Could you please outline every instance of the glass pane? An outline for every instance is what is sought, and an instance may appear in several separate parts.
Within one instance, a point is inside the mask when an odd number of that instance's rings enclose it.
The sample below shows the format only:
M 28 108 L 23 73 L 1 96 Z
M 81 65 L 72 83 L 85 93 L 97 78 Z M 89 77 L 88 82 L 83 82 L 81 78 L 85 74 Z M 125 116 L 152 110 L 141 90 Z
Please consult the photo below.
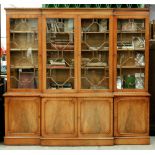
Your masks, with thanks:
M 119 19 L 118 22 L 117 42 L 117 89 L 144 89 L 144 85 L 145 61 L 145 20 L 143 19 Z
M 72 19 L 67 19 L 57 18 L 51 19 L 51 18 L 46 20 L 47 24 L 46 41 L 47 61 L 46 71 L 47 83 L 47 89 L 74 89 L 74 40 L 74 20 Z
M 81 22 L 81 41 L 82 39 L 81 46 L 81 88 L 84 89 L 108 89 L 109 87 L 109 61 L 108 63 L 109 57 L 109 20 L 107 19 L 98 19 L 94 18 L 96 19 L 82 19 Z
M 39 81 L 38 80 L 38 20 L 36 19 L 18 18 L 20 19 L 10 19 L 10 64 L 11 66 L 10 71 L 11 71 L 10 75 L 11 75 L 10 80 L 11 84 L 11 88 L 31 88 L 35 89 L 38 88 Z

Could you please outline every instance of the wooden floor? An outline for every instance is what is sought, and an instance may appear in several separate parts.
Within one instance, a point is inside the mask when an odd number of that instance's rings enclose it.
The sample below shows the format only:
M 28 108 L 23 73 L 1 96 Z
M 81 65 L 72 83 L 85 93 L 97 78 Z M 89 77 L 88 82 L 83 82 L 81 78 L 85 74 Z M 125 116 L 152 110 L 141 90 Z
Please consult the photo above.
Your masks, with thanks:
M 149 145 L 119 145 L 109 146 L 105 146 L 97 147 L 99 146 L 85 147 L 53 147 L 37 146 L 7 146 L 2 143 L 0 143 L 0 150 L 155 150 L 155 136 L 153 137 L 151 137 L 151 144 Z

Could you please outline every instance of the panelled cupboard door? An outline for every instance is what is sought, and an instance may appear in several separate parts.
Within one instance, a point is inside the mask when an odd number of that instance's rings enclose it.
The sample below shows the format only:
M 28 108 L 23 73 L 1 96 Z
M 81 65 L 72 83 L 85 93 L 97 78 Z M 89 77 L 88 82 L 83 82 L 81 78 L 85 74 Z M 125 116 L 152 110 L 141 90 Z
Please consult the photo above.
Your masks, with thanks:
M 40 135 L 40 99 L 36 97 L 7 97 L 5 100 L 5 111 L 6 117 L 5 115 L 6 127 L 6 136 L 15 135 L 15 136 L 22 135 L 27 136 Z
M 100 98 L 82 98 L 80 99 L 79 100 L 79 106 L 80 124 L 79 122 L 80 134 L 81 136 L 92 137 L 101 137 L 112 136 L 113 132 L 113 102 L 112 98 L 98 99 Z
M 149 129 L 149 125 L 148 127 L 149 121 L 149 98 L 145 97 L 119 97 L 114 100 L 114 112 L 115 117 L 114 121 L 115 125 L 115 136 L 141 136 L 148 135 Z
M 77 131 L 77 104 L 76 99 L 72 98 L 44 98 L 42 101 L 42 134 L 45 138 L 46 136 L 57 137 L 73 137 L 76 135 Z

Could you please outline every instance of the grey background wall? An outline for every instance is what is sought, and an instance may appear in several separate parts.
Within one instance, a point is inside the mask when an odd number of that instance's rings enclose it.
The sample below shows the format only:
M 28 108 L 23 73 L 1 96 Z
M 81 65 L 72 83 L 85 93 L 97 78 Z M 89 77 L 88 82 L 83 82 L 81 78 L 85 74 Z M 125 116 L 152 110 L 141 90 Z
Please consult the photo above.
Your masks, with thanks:
M 151 95 L 150 100 L 150 135 L 154 135 L 155 137 L 155 41 L 151 41 L 150 44 L 150 60 L 149 65 L 150 63 L 149 68 L 149 91 Z M 150 21 L 155 20 L 155 5 L 150 5 Z
M 151 20 L 155 19 L 155 5 L 150 5 L 150 20 Z

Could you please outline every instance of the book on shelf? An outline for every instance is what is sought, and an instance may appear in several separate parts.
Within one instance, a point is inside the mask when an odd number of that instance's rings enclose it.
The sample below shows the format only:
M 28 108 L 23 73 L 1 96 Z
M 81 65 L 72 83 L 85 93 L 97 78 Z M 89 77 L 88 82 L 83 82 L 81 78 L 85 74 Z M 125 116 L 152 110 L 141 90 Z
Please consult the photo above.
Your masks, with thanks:
M 17 68 L 18 69 L 19 68 L 24 69 L 37 68 L 38 68 L 38 65 L 10 65 L 10 68 Z
M 37 88 L 37 85 L 36 80 L 34 74 L 34 72 L 19 72 L 19 81 L 18 88 Z
M 59 58 L 57 59 L 50 59 L 49 62 L 52 66 L 66 66 L 65 60 L 63 58 Z
M 94 86 L 90 86 L 90 89 L 108 89 L 108 87 L 106 86 L 98 86 L 92 85 Z
M 66 90 L 71 90 L 73 88 L 57 88 L 59 89 L 63 90 L 61 89 Z
M 138 89 L 143 89 L 144 87 L 144 76 L 145 78 L 144 73 L 135 73 L 135 88 Z
M 89 62 L 89 64 L 88 62 L 86 66 L 89 67 L 106 67 L 107 65 L 107 63 L 105 62 Z
M 53 66 L 65 66 L 66 64 L 62 62 L 63 63 L 59 62 L 54 62 L 50 64 Z
M 65 68 L 67 66 L 63 65 L 48 65 L 48 68 L 54 69 L 55 68 L 59 68 L 57 69 L 61 68 Z
M 55 82 L 57 83 L 53 82 L 50 82 L 49 87 L 51 89 L 72 89 L 72 84 L 69 82 L 65 83 L 65 84 L 62 82 Z
M 123 78 L 123 88 L 127 88 L 125 89 L 131 88 L 129 89 L 133 88 L 134 90 L 135 86 L 135 75 L 129 75 L 131 74 L 127 75 L 124 75 Z
M 59 89 L 64 90 L 71 90 L 73 88 L 49 88 L 53 90 Z
M 73 19 L 65 19 L 64 22 L 64 32 L 73 32 L 74 24 Z
M 74 50 L 74 46 L 72 42 L 72 45 L 70 42 L 69 45 L 66 41 L 65 43 L 62 42 L 61 44 L 51 43 L 47 43 L 47 49 L 51 49 L 52 51 L 52 49 L 61 50 Z

